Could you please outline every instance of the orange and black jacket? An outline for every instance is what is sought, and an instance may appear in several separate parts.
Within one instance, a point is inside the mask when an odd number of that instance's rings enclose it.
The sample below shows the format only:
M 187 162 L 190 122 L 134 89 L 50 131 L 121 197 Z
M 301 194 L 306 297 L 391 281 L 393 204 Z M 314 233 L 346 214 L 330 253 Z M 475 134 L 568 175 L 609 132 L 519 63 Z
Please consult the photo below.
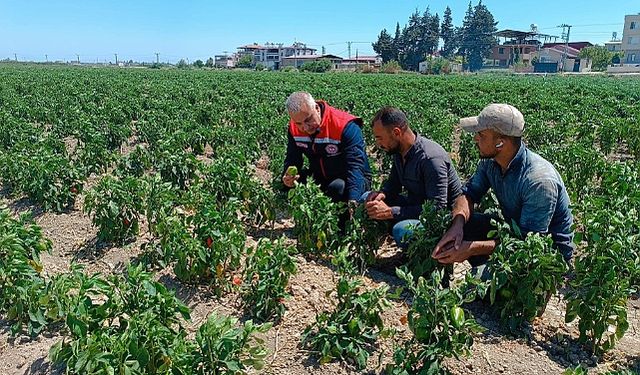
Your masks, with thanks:
M 369 188 L 371 180 L 371 174 L 361 128 L 363 124 L 362 119 L 329 106 L 326 102 L 318 101 L 321 109 L 321 124 L 317 132 L 313 135 L 301 132 L 292 121 L 289 123 L 287 151 L 284 166 L 285 171 L 289 166 L 296 166 L 300 171 L 303 164 L 303 154 L 308 158 L 311 174 L 315 181 L 324 187 L 337 178 L 345 180 L 347 200 L 359 200 L 362 194 Z

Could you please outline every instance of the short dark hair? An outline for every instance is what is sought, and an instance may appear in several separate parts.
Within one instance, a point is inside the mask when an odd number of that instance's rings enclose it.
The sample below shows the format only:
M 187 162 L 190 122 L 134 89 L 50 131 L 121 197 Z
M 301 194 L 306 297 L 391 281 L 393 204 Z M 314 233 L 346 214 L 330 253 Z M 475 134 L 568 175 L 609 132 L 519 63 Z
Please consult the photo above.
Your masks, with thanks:
M 401 129 L 405 129 L 408 125 L 407 117 L 406 117 L 405 113 L 397 108 L 389 106 L 385 106 L 378 111 L 371 122 L 371 126 L 373 126 L 375 122 L 380 121 L 382 125 L 386 128 L 397 127 Z

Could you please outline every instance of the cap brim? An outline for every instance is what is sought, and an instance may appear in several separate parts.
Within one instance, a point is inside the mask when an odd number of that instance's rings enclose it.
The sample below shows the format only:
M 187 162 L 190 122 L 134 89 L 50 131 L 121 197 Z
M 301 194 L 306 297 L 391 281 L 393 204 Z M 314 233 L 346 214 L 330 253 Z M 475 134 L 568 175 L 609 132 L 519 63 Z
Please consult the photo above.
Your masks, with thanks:
M 461 118 L 459 124 L 462 129 L 469 132 L 475 133 L 481 130 L 480 128 L 479 130 L 478 116 L 475 116 L 471 117 Z

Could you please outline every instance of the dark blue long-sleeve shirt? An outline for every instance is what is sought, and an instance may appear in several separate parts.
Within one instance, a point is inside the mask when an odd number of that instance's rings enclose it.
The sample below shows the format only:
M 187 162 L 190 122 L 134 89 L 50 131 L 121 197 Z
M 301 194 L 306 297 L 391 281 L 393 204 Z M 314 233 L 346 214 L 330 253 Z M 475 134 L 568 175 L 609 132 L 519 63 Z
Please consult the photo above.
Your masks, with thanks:
M 461 194 L 461 183 L 448 153 L 437 143 L 416 134 L 416 141 L 408 151 L 404 158 L 398 154 L 394 156 L 394 162 L 388 179 L 383 186 L 382 190 L 386 196 L 385 202 L 392 207 L 394 220 L 417 219 L 422 211 L 422 205 L 426 199 L 433 200 L 437 208 L 451 208 L 455 199 Z M 407 195 L 400 195 L 404 189 Z
M 327 185 L 337 178 L 344 179 L 346 186 L 347 200 L 358 200 L 369 187 L 371 179 L 371 173 L 365 149 L 365 144 L 361 128 L 356 122 L 352 121 L 345 125 L 340 142 L 338 143 L 324 139 L 318 139 L 314 136 L 305 137 L 297 140 L 288 132 L 287 152 L 284 163 L 285 171 L 288 166 L 295 166 L 301 169 L 304 155 L 308 158 L 311 172 L 315 181 L 322 185 Z

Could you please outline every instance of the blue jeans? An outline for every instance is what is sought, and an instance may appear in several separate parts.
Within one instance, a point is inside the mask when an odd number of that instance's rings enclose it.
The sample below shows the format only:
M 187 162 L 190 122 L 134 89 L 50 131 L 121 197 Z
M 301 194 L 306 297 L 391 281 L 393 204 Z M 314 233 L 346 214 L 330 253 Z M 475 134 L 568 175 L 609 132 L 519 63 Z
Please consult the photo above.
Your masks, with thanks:
M 397 222 L 393 225 L 392 230 L 392 235 L 395 241 L 397 246 L 403 250 L 407 249 L 410 243 L 413 236 L 414 231 L 417 226 L 421 226 L 420 221 L 416 219 L 408 219 Z
M 420 221 L 416 219 L 407 219 L 394 223 L 391 233 L 395 241 L 397 246 L 404 250 L 406 250 L 408 247 L 412 237 L 416 226 L 420 225 Z M 367 190 L 360 198 L 359 203 L 363 203 L 371 192 Z

